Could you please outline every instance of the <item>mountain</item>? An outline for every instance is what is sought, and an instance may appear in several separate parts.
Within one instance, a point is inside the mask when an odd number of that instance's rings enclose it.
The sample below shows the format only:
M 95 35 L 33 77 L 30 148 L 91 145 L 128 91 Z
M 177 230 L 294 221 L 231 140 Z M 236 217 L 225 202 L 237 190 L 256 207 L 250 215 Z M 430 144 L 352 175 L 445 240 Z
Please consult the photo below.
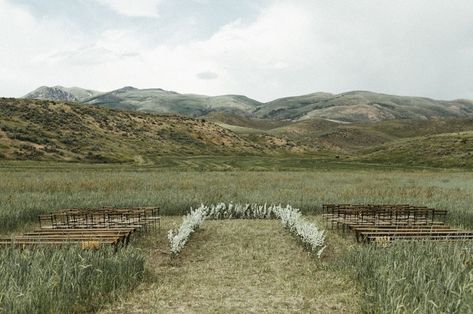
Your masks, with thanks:
M 466 100 L 442 101 L 425 98 L 388 95 L 363 91 L 354 91 L 340 94 L 319 93 L 279 99 L 265 104 L 257 109 L 253 115 L 259 118 L 297 121 L 315 118 L 346 122 L 364 122 L 401 119 L 425 120 L 437 117 L 473 118 L 473 102 Z
M 61 158 L 65 160 L 79 160 L 90 161 L 94 159 L 109 161 L 152 160 L 154 156 L 170 154 L 258 154 L 263 155 L 286 154 L 307 154 L 365 162 L 403 164 L 442 167 L 473 167 L 473 102 L 468 100 L 443 101 L 426 98 L 388 95 L 362 91 L 355 91 L 341 94 L 319 93 L 278 99 L 267 103 L 261 103 L 243 96 L 229 95 L 214 97 L 190 94 L 181 94 L 160 89 L 141 89 L 126 87 L 111 92 L 91 95 L 87 91 L 80 96 L 69 89 L 57 87 L 38 89 L 35 94 L 46 98 L 81 99 L 82 104 L 55 104 L 49 118 L 40 118 L 50 122 L 37 125 L 28 120 L 23 121 L 19 129 L 16 123 L 2 121 L 0 125 L 0 153 L 7 158 L 25 158 L 54 159 L 59 157 L 50 152 L 56 149 L 64 154 Z M 144 121 L 156 119 L 167 128 L 154 130 L 150 133 L 146 130 L 148 122 L 136 122 L 134 116 L 141 117 L 145 111 L 168 115 L 178 114 L 182 117 L 149 115 Z M 58 123 L 49 119 L 71 122 L 62 126 L 67 129 L 69 123 L 75 130 L 63 134 L 52 133 L 51 126 Z M 206 136 L 199 135 L 192 125 L 200 122 L 181 116 L 196 117 L 206 120 Z M 111 115 L 112 127 L 105 123 L 91 124 L 95 115 L 106 115 Z M 62 107 L 66 112 L 75 111 L 75 118 L 70 117 L 64 120 Z M 227 145 L 218 145 L 216 141 L 225 136 Z M 52 141 L 53 145 L 41 143 L 41 138 Z M 125 140 L 121 137 L 122 133 L 134 134 Z M 99 107 L 122 109 L 127 111 L 108 110 Z M 83 130 L 87 136 L 83 139 L 78 130 Z M 120 149 L 113 143 L 122 143 Z M 39 115 L 35 109 L 30 114 Z M 163 145 L 156 145 L 161 140 Z M 3 107 L 0 113 L 5 114 Z
M 90 90 L 74 87 L 69 88 L 61 86 L 56 86 L 52 87 L 42 86 L 24 96 L 23 98 L 29 99 L 52 100 L 57 101 L 61 101 L 80 102 L 86 99 L 101 94 L 98 91 Z
M 163 116 L 138 112 L 122 111 L 70 103 L 24 99 L 0 98 L 0 159 L 18 159 L 96 162 L 152 162 L 159 156 L 180 155 L 264 155 L 285 154 L 299 149 L 287 141 L 262 141 L 258 143 L 251 141 L 215 124 L 202 119 L 195 119 L 177 116 Z
M 181 94 L 161 89 L 139 89 L 132 87 L 127 87 L 104 93 L 76 88 L 59 87 L 41 87 L 35 91 L 25 96 L 25 98 L 47 99 L 65 101 L 75 101 L 109 108 L 165 114 L 177 114 L 190 117 L 202 117 L 217 113 L 254 119 L 264 123 L 269 120 L 284 121 L 301 121 L 313 119 L 318 120 L 322 119 L 341 123 L 352 122 L 358 123 L 405 119 L 412 120 L 426 120 L 434 118 L 473 118 L 473 101 L 463 100 L 444 101 L 427 98 L 389 95 L 364 91 L 355 91 L 339 94 L 319 93 L 278 99 L 267 103 L 262 103 L 244 96 L 238 95 L 209 96 L 190 94 Z
M 460 167 L 473 168 L 473 119 L 445 118 L 435 118 L 428 120 L 413 120 L 405 119 L 358 123 L 342 123 L 314 118 L 298 121 L 286 121 L 268 120 L 221 113 L 211 113 L 204 120 L 172 115 L 160 115 L 140 112 L 119 110 L 62 102 L 22 99 L 0 98 L 0 159 L 90 162 L 116 162 L 155 163 L 163 156 L 239 156 L 243 155 L 264 156 L 309 156 L 360 162 L 442 167 Z
M 83 101 L 86 104 L 91 104 L 103 107 L 165 114 L 178 114 L 191 117 L 199 117 L 204 116 L 212 112 L 220 112 L 244 115 L 250 114 L 261 103 L 247 97 L 238 95 L 211 96 L 207 96 L 191 94 L 180 94 L 175 92 L 158 89 L 139 89 L 132 87 L 126 87 L 110 92 L 94 96 Z

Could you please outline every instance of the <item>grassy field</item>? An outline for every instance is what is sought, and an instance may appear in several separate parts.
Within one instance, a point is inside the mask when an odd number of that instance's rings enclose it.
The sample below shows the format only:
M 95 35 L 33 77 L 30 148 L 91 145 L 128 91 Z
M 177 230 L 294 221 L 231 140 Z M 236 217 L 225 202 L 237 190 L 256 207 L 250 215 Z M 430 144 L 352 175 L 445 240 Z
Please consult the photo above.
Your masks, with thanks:
M 274 304 L 270 310 L 281 309 L 291 312 L 322 308 L 330 312 L 355 312 L 364 311 L 409 313 L 415 310 L 419 312 L 468 312 L 473 307 L 471 273 L 471 250 L 468 245 L 450 246 L 403 245 L 385 248 L 364 247 L 355 243 L 351 237 L 340 237 L 335 230 L 329 230 L 329 245 L 321 262 L 310 256 L 299 246 L 298 242 L 275 221 L 206 221 L 202 230 L 195 234 L 179 258 L 170 263 L 165 238 L 166 230 L 179 224 L 179 217 L 166 217 L 163 222 L 163 233 L 142 239 L 137 243 L 145 257 L 146 276 L 136 292 L 124 294 L 142 279 L 105 289 L 92 281 L 84 286 L 94 285 L 112 300 L 120 296 L 121 301 L 107 306 L 103 311 L 136 311 L 148 309 L 190 312 L 191 305 L 201 312 L 207 307 L 219 313 L 238 308 L 256 311 Z M 189 164 L 190 171 L 174 171 L 168 167 L 145 167 L 34 163 L 4 163 L 0 169 L 0 227 L 5 234 L 33 227 L 37 214 L 67 207 L 134 206 L 160 205 L 164 214 L 181 214 L 201 203 L 233 202 L 282 203 L 301 208 L 308 214 L 317 214 L 322 203 L 407 203 L 449 210 L 449 223 L 460 227 L 473 228 L 473 173 L 448 170 L 412 169 L 404 170 L 379 167 L 358 169 L 314 162 L 300 165 L 288 171 L 270 171 L 274 165 L 263 160 L 261 164 L 266 171 L 195 171 L 195 160 L 175 160 L 182 165 Z M 71 303 L 65 299 L 64 304 L 85 311 L 102 308 L 101 303 L 83 307 L 90 299 L 80 291 L 63 290 L 74 296 Z M 5 272 L 0 285 L 8 286 L 7 278 L 21 282 L 21 272 Z M 72 266 L 65 270 L 59 264 L 50 264 L 50 273 L 75 272 Z M 22 256 L 4 257 L 2 267 L 8 269 Z M 3 307 L 7 299 L 2 291 L 0 301 Z M 319 224 L 323 224 L 317 216 L 309 217 Z M 52 296 L 60 297 L 62 292 L 50 292 Z M 18 285 L 20 293 L 29 286 Z M 58 255 L 67 257 L 69 253 L 61 251 Z M 34 286 L 28 295 L 35 296 Z M 213 169 L 206 160 L 203 164 Z
M 356 313 L 359 306 L 355 288 L 349 276 L 340 274 L 334 270 L 327 270 L 323 263 L 316 262 L 276 220 L 228 220 L 224 221 L 206 221 L 203 226 L 193 237 L 181 255 L 175 260 L 161 253 L 167 249 L 163 233 L 140 244 L 149 250 L 149 259 L 148 264 L 156 280 L 144 284 L 128 298 L 107 308 L 104 313 L 250 313 L 340 312 L 349 313 Z M 169 229 L 181 221 L 178 218 L 166 218 L 163 222 L 164 229 Z
M 473 227 L 473 213 L 469 211 L 473 202 L 473 173 L 433 170 L 389 170 L 381 168 L 377 169 L 353 170 L 353 168 L 338 169 L 332 164 L 311 168 L 311 164 L 305 164 L 307 171 L 266 171 L 262 172 L 246 171 L 218 171 L 200 172 L 192 171 L 182 172 L 172 171 L 168 168 L 138 168 L 114 166 L 85 166 L 61 164 L 57 167 L 50 164 L 40 164 L 40 167 L 22 167 L 17 164 L 7 163 L 5 167 L 0 168 L 0 228 L 5 231 L 12 230 L 27 223 L 35 221 L 38 214 L 68 207 L 127 206 L 161 206 L 165 214 L 182 214 L 190 207 L 202 203 L 235 202 L 275 203 L 290 204 L 312 213 L 317 212 L 323 203 L 407 203 L 451 210 L 450 221 L 456 224 Z M 178 161 L 185 164 L 186 159 Z

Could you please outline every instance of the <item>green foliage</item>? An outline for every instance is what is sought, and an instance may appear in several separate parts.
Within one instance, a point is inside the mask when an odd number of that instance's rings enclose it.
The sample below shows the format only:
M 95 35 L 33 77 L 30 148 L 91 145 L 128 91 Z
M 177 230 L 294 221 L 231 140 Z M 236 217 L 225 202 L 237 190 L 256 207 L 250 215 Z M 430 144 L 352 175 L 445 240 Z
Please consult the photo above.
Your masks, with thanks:
M 473 228 L 473 173 L 467 172 L 428 170 L 395 170 L 362 168 L 352 164 L 322 162 L 314 159 L 231 158 L 176 158 L 162 159 L 161 167 L 145 167 L 28 162 L 2 162 L 0 170 L 0 227 L 4 232 L 22 227 L 36 220 L 37 214 L 69 207 L 129 206 L 160 206 L 164 214 L 181 214 L 204 203 L 232 202 L 236 203 L 289 204 L 299 207 L 306 213 L 318 213 L 323 203 L 407 203 L 449 210 L 448 223 L 461 228 Z M 418 312 L 470 312 L 472 307 L 471 246 L 432 243 L 404 244 L 383 248 L 357 246 L 345 256 L 341 253 L 335 257 L 341 261 L 340 268 L 355 276 L 363 289 L 361 295 L 365 297 L 365 311 L 390 312 L 396 311 L 410 313 L 418 307 Z M 104 254 L 106 260 L 114 256 L 99 252 L 83 252 L 91 261 L 76 260 L 74 250 L 57 253 L 42 253 L 56 265 L 68 266 L 72 273 L 56 272 L 62 276 L 71 276 L 83 270 L 70 265 L 104 265 L 87 254 Z M 90 311 L 99 307 L 82 287 L 74 292 L 66 284 L 63 305 L 69 304 L 73 311 Z M 26 258 L 39 269 L 44 265 L 31 261 L 42 260 L 31 255 L 36 253 L 29 251 L 0 254 L 0 265 L 17 265 L 27 264 Z M 97 290 L 90 288 L 95 294 L 115 296 L 139 281 L 132 279 L 127 283 L 112 284 L 114 279 L 101 279 L 116 288 L 110 289 L 108 284 L 97 283 Z M 46 277 L 39 273 L 30 274 L 39 278 L 51 278 L 54 296 L 63 298 L 55 284 L 58 277 L 45 265 Z M 190 171 L 189 169 L 261 169 L 267 171 Z M 17 272 L 13 278 L 20 282 L 24 276 L 35 285 L 40 285 L 25 272 Z M 328 256 L 339 249 L 331 240 L 332 235 L 328 235 Z M 48 292 L 35 290 L 30 300 L 40 297 L 49 300 Z M 105 276 L 112 278 L 117 274 L 111 271 L 119 266 L 110 262 L 107 267 L 110 272 Z M 13 284 L 5 290 L 12 297 L 16 292 Z M 175 280 L 175 273 L 170 270 L 169 281 Z M 127 253 L 116 253 L 126 261 Z M 300 170 L 275 172 L 271 169 Z M 44 309 L 53 313 L 57 308 Z M 99 279 L 88 277 L 92 283 Z M 9 274 L 0 272 L 0 278 Z M 54 306 L 48 300 L 45 306 Z
M 115 252 L 113 248 L 102 248 L 96 251 L 88 250 L 82 250 L 77 247 L 61 249 L 46 247 L 32 250 L 26 249 L 0 249 L 0 312 L 5 313 L 80 313 L 96 311 L 104 303 L 110 302 L 120 295 L 136 286 L 143 279 L 144 267 L 144 256 L 137 250 L 130 248 L 123 248 Z

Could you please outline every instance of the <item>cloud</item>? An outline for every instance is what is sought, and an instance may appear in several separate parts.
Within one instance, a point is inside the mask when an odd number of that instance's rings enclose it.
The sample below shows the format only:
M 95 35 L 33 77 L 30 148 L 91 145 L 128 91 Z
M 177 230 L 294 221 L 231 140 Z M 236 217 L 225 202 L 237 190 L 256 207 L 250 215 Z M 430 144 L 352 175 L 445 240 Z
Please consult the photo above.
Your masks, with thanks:
M 100 46 L 86 46 L 75 49 L 58 51 L 49 54 L 39 55 L 33 59 L 33 63 L 53 66 L 62 65 L 68 67 L 72 65 L 83 66 L 91 66 L 101 64 L 112 61 L 118 61 L 115 54 L 112 51 Z
M 218 74 L 210 71 L 205 71 L 207 72 L 201 72 L 196 75 L 199 79 L 204 80 L 213 80 L 218 78 Z
M 208 66 L 223 75 L 211 85 L 202 86 L 199 82 L 193 83 L 189 81 L 182 85 L 214 91 L 244 93 L 262 100 L 317 91 L 339 92 L 360 89 L 398 94 L 427 96 L 445 99 L 460 98 L 473 98 L 471 78 L 473 71 L 473 26 L 470 19 L 473 12 L 473 3 L 465 0 L 456 0 L 448 4 L 439 0 L 427 1 L 423 0 L 377 1 L 362 0 L 358 1 L 300 1 L 277 1 L 265 9 L 255 21 L 246 24 L 238 21 L 225 25 L 209 39 L 173 47 L 168 57 L 171 63 L 180 64 L 181 71 L 191 68 Z
M 252 13 L 254 18 L 235 19 L 213 30 L 210 36 L 197 36 L 193 39 L 167 40 L 166 32 L 189 33 L 187 27 L 198 27 L 199 23 L 191 26 L 187 22 L 192 16 L 177 17 L 176 26 L 167 29 L 161 24 L 162 18 L 150 20 L 146 18 L 164 12 L 168 3 L 164 1 L 130 1 L 92 0 L 88 3 L 100 1 L 123 15 L 146 17 L 131 20 L 116 15 L 117 23 L 106 22 L 107 27 L 93 32 L 67 23 L 67 19 L 45 19 L 32 15 L 27 7 L 14 5 L 12 1 L 0 0 L 0 83 L 0 94 L 19 96 L 40 85 L 77 85 L 100 90 L 108 90 L 128 85 L 140 87 L 157 87 L 184 92 L 211 94 L 240 93 L 263 101 L 280 97 L 318 91 L 337 92 L 360 89 L 397 94 L 426 96 L 445 99 L 462 98 L 473 98 L 473 45 L 471 17 L 473 13 L 473 2 L 466 0 L 398 0 L 323 1 L 319 0 L 265 0 L 265 6 Z M 166 29 L 158 36 L 154 29 Z M 211 1 L 207 1 L 206 6 L 216 5 Z M 216 18 L 208 13 L 206 19 Z
M 314 24 L 309 13 L 305 9 L 288 1 L 275 4 L 267 8 L 262 13 L 254 22 L 245 24 L 241 20 L 237 20 L 224 26 L 208 39 L 179 45 L 171 47 L 162 45 L 143 55 L 145 62 L 152 64 L 150 71 L 157 73 L 155 80 L 165 84 L 169 82 L 175 82 L 179 88 L 185 91 L 197 91 L 201 93 L 214 94 L 233 93 L 246 94 L 259 99 L 268 100 L 291 93 L 294 85 L 299 84 L 307 78 L 295 77 L 300 70 L 303 75 L 308 63 L 317 58 L 317 50 L 311 42 L 317 41 L 317 37 L 312 34 Z M 208 72 L 208 68 L 219 75 L 218 80 L 202 81 L 192 73 Z M 315 84 L 310 89 L 316 88 Z
M 54 81 L 49 79 L 54 73 L 45 64 L 37 62 L 39 56 L 44 55 L 51 55 L 58 54 L 65 50 L 74 50 L 78 45 L 78 43 L 85 41 L 83 35 L 76 32 L 69 26 L 47 19 L 38 19 L 29 12 L 26 7 L 15 5 L 8 1 L 4 0 L 0 0 L 0 42 L 0 91 L 0 95 L 11 96 L 20 96 L 30 89 L 34 86 L 47 84 Z
M 96 0 L 101 4 L 109 7 L 119 14 L 124 16 L 137 17 L 158 17 L 158 6 L 161 1 L 159 0 Z

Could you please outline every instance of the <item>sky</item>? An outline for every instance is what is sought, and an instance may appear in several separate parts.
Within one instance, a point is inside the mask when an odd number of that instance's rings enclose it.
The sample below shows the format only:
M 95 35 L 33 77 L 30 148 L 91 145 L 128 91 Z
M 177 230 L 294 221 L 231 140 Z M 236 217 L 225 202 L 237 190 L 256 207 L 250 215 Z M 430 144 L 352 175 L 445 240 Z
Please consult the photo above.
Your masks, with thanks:
M 75 86 L 107 92 L 127 85 L 142 88 L 161 88 L 179 92 L 211 95 L 242 94 L 260 101 L 267 101 L 282 97 L 322 91 L 336 93 L 354 90 L 364 90 L 401 95 L 423 96 L 440 99 L 473 98 L 473 0 L 190 0 L 0 0 L 0 97 L 20 97 L 40 86 Z

